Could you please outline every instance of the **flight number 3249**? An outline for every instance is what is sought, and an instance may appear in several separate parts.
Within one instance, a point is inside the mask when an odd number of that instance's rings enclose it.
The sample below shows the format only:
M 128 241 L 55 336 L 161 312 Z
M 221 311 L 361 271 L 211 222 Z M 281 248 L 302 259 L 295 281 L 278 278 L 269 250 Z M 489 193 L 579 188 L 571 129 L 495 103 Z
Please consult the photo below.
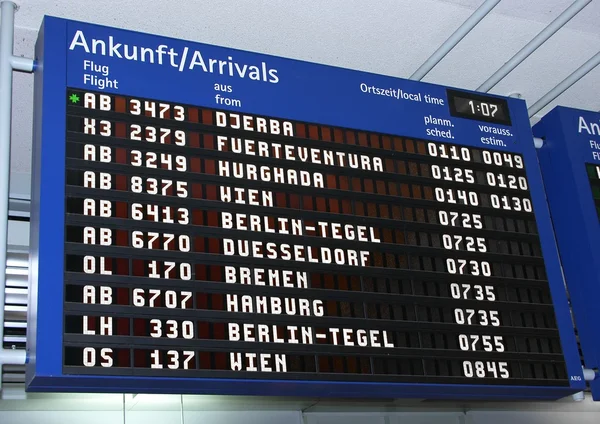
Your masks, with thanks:
M 134 166 L 158 169 L 160 168 L 169 170 L 173 170 L 181 172 L 185 172 L 188 170 L 187 165 L 187 157 L 180 155 L 173 155 L 169 153 L 160 153 L 149 151 L 130 150 L 130 164 Z

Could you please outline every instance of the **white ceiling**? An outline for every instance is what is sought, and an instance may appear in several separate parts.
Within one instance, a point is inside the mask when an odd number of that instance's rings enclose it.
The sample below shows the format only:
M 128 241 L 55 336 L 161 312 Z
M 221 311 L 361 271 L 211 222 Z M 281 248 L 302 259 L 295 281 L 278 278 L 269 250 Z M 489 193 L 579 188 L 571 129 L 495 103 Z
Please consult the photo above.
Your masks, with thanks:
M 101 0 L 16 0 L 20 7 L 16 15 L 15 54 L 31 57 L 38 27 L 45 14 L 282 56 L 408 78 L 484 0 L 299 0 L 291 1 L 269 0 Z M 475 89 L 550 22 L 571 4 L 573 0 L 504 0 L 443 60 L 425 77 L 425 81 L 471 89 Z M 492 92 L 505 95 L 514 92 L 520 92 L 530 105 L 600 50 L 600 0 L 593 0 L 584 10 L 494 88 Z M 12 172 L 30 173 L 32 94 L 32 75 L 18 74 L 15 78 L 13 126 Z M 556 104 L 594 110 L 600 110 L 600 67 L 597 67 L 540 113 L 536 119 Z
M 546 25 L 552 21 L 557 16 L 573 1 L 555 0 L 517 0 L 509 1 L 503 0 L 494 9 L 494 13 L 502 14 L 511 17 L 538 22 Z M 568 23 L 566 24 L 565 28 L 581 31 L 594 33 L 600 36 L 600 25 L 598 21 L 600 10 L 600 2 L 596 1 L 592 1 L 584 10 Z M 444 1 L 474 9 L 484 2 L 481 0 L 442 0 Z

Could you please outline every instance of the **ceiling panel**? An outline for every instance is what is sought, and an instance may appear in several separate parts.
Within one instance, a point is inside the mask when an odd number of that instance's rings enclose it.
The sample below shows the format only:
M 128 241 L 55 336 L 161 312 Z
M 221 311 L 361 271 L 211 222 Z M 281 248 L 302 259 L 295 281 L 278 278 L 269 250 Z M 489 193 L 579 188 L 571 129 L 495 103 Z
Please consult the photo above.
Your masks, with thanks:
M 271 54 L 400 77 L 409 77 L 483 1 L 479 0 L 381 0 L 374 2 L 359 0 L 249 0 L 241 1 L 219 0 L 175 0 L 171 1 L 111 0 L 22 0 L 16 16 L 17 33 L 15 53 L 31 57 L 37 30 L 44 14 Z M 550 22 L 571 4 L 572 0 L 502 0 L 484 20 L 425 77 L 426 81 L 471 89 L 475 89 Z M 543 95 L 600 49 L 600 0 L 593 0 L 585 9 L 494 88 L 492 92 L 504 95 L 518 91 L 531 105 Z M 32 103 L 32 76 L 21 74 L 15 77 L 14 89 L 12 172 L 30 172 Z M 600 68 L 597 68 L 550 105 L 560 104 L 594 110 L 600 109 Z
M 549 23 L 565 9 L 575 0 L 502 0 L 494 10 L 495 14 L 502 14 L 510 17 L 543 23 L 545 25 Z M 597 19 L 600 15 L 600 2 L 594 0 L 586 6 L 584 13 L 579 14 L 570 21 L 565 27 L 571 29 L 598 34 L 600 34 L 600 26 Z M 449 3 L 459 5 L 473 9 L 477 8 L 482 2 L 481 0 L 443 0 Z

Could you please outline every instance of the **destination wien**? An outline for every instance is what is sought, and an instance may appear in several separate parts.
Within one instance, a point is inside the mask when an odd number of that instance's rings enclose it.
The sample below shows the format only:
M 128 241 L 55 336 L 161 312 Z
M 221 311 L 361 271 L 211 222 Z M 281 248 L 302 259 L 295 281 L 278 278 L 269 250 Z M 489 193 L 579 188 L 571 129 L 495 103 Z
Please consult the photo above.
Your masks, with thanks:
M 246 257 L 275 260 L 301 262 L 364 267 L 369 265 L 370 250 L 329 247 L 320 245 L 324 239 L 344 240 L 356 243 L 364 249 L 371 243 L 381 243 L 377 229 L 368 226 L 318 220 L 308 223 L 301 219 L 271 215 L 263 209 L 253 213 L 252 206 L 275 208 L 274 192 L 261 185 L 256 189 L 231 186 L 219 186 L 219 201 L 246 204 L 250 207 L 243 212 L 221 211 L 221 228 L 247 232 L 248 238 L 224 238 L 222 242 L 223 255 L 233 257 Z M 304 164 L 385 172 L 382 158 L 327 149 L 329 142 L 322 142 L 323 148 L 315 143 L 308 145 L 287 143 L 282 137 L 294 137 L 292 122 L 216 111 L 215 120 L 217 126 L 240 130 L 240 135 L 216 135 L 217 150 L 238 154 L 250 163 L 218 160 L 217 174 L 230 180 L 245 180 L 286 185 L 312 187 L 316 190 L 326 188 L 326 179 L 323 173 L 301 166 Z M 230 284 L 256 285 L 256 294 L 227 294 L 226 309 L 230 312 L 327 318 L 323 300 L 288 296 L 265 296 L 259 286 L 271 286 L 310 289 L 310 278 L 306 271 L 237 266 L 232 264 L 225 266 L 225 281 Z M 394 348 L 393 341 L 386 331 L 370 329 L 349 329 L 333 327 L 317 329 L 313 326 L 231 322 L 227 326 L 228 341 L 278 344 L 306 344 L 325 343 L 336 346 L 355 346 L 369 348 Z M 287 356 L 281 353 L 230 352 L 229 365 L 232 371 L 287 372 Z M 291 236 L 281 242 L 252 240 L 258 232 Z M 252 156 L 280 160 L 283 166 L 264 165 L 253 163 Z M 294 237 L 312 236 L 312 243 L 293 243 Z M 252 139 L 252 132 L 264 134 L 264 139 Z

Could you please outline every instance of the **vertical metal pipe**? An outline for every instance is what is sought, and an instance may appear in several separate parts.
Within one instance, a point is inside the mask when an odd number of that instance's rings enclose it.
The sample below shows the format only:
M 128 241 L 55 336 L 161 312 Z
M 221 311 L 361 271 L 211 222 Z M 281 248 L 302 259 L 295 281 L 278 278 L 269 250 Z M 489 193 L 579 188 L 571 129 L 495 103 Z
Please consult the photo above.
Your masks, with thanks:
M 503 79 L 562 27 L 593 0 L 577 0 L 566 9 L 553 21 L 540 32 L 528 43 L 503 65 L 482 84 L 477 89 L 477 91 L 483 91 L 487 92 L 491 89 Z
M 3 349 L 5 305 L 6 271 L 7 242 L 8 230 L 9 187 L 10 179 L 10 149 L 11 127 L 13 54 L 14 36 L 14 14 L 16 7 L 15 3 L 3 0 L 0 4 L 0 130 L 0 391 L 2 387 L 2 369 L 4 364 L 24 364 L 26 357 L 25 351 L 19 350 Z M 33 68 L 33 61 L 24 59 L 18 62 L 23 66 L 22 70 L 26 71 L 30 68 L 29 73 Z
M 410 77 L 411 80 L 420 80 L 432 70 L 458 43 L 500 2 L 500 0 L 486 0 L 479 8 L 475 10 L 471 16 L 431 55 Z
M 185 413 L 184 406 L 183 395 L 180 394 L 180 424 L 185 424 Z
M 535 103 L 528 109 L 529 115 L 530 118 L 546 106 L 583 77 L 600 64 L 600 51 L 591 58 L 558 84 Z
M 123 420 L 123 424 L 126 424 L 127 421 L 126 416 L 126 396 L 124 392 L 122 395 L 122 404 Z
M 3 1 L 0 5 L 0 123 L 0 354 L 0 386 L 1 380 L 2 365 L 7 362 L 3 354 L 5 296 L 6 278 L 6 264 L 8 224 L 8 207 L 10 172 L 10 149 L 11 127 L 12 83 L 12 67 L 11 62 L 13 53 L 14 31 L 14 13 L 16 5 L 9 1 Z

